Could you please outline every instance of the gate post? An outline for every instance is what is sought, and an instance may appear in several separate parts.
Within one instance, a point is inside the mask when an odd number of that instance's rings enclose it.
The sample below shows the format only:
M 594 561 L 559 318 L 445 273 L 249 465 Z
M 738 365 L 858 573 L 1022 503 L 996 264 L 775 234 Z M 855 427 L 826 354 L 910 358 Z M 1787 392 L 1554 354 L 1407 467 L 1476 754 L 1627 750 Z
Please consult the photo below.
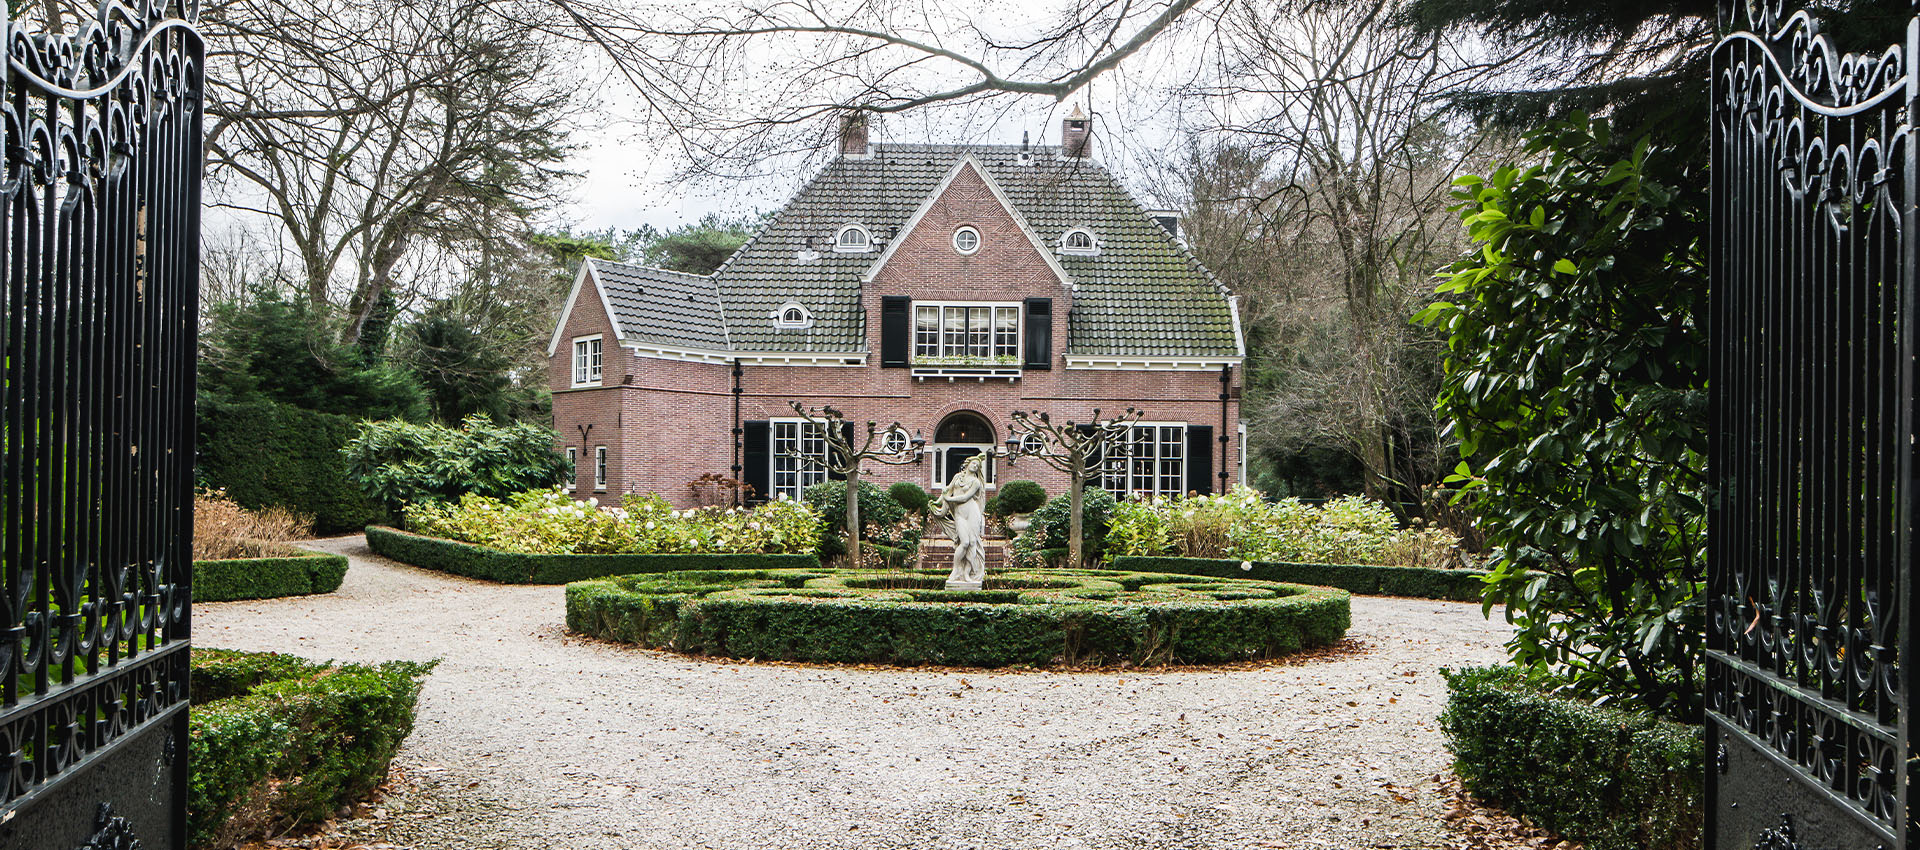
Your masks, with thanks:
M 1920 23 L 1909 21 L 1903 43 L 1872 54 L 1841 54 L 1806 11 L 1783 10 L 1780 0 L 1759 0 L 1722 19 L 1735 31 L 1714 47 L 1711 82 L 1712 492 L 1707 604 L 1707 845 L 1718 850 L 1895 850 L 1912 846 L 1912 684 L 1904 663 L 1914 658 L 1912 556 L 1915 525 L 1916 322 L 1920 322 L 1915 117 Z

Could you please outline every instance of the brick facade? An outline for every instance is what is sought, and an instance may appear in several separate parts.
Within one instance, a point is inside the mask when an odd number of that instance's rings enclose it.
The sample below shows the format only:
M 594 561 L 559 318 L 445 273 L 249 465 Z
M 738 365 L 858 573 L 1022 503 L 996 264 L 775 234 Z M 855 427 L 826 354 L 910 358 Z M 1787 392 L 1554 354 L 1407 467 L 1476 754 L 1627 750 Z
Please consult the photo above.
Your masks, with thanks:
M 735 423 L 792 417 L 789 402 L 835 406 L 854 422 L 898 423 L 931 442 L 944 416 L 970 410 L 992 423 L 994 444 L 1005 441 L 1014 411 L 1046 410 L 1056 421 L 1091 419 L 1095 407 L 1110 415 L 1131 407 L 1143 410 L 1142 421 L 1181 422 L 1214 429 L 1209 484 L 1217 490 L 1223 469 L 1230 484 L 1239 482 L 1240 375 L 1237 366 L 1188 371 L 1064 368 L 1072 290 L 979 175 L 966 168 L 954 178 L 861 289 L 869 352 L 864 366 L 742 365 L 736 421 L 732 366 L 640 355 L 616 343 L 613 326 L 589 279 L 575 293 L 549 363 L 555 421 L 562 445 L 580 449 L 581 467 L 575 490 L 582 498 L 593 494 L 593 448 L 609 447 L 608 493 L 657 492 L 679 506 L 693 505 L 691 482 L 705 473 L 736 474 Z M 1053 298 L 1051 369 L 1025 369 L 1019 378 L 915 378 L 910 369 L 882 367 L 879 348 L 881 298 L 892 295 L 925 301 L 1014 302 L 1033 297 Z M 602 386 L 580 390 L 571 387 L 573 338 L 599 333 L 605 342 Z M 1055 495 L 1067 487 L 1065 475 L 1033 459 L 999 469 L 998 480 L 1033 479 Z M 882 486 L 904 479 L 932 489 L 932 459 L 905 466 L 870 465 L 865 476 Z M 955 251 L 951 235 L 964 224 L 980 232 L 980 249 L 969 256 Z

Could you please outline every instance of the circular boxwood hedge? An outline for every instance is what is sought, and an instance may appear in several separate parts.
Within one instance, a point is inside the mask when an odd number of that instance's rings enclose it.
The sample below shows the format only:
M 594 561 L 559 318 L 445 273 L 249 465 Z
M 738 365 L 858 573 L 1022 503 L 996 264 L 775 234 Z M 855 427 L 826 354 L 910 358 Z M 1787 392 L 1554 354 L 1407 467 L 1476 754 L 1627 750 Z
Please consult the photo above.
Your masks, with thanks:
M 978 666 L 1116 664 L 1152 665 L 1213 663 L 1268 658 L 1338 641 L 1351 623 L 1347 591 L 1255 580 L 1089 570 L 1000 571 L 989 575 L 986 589 L 975 591 L 945 591 L 943 572 L 931 571 L 879 572 L 859 570 L 676 571 L 573 583 L 566 588 L 568 629 L 589 636 L 694 654 L 793 661 Z

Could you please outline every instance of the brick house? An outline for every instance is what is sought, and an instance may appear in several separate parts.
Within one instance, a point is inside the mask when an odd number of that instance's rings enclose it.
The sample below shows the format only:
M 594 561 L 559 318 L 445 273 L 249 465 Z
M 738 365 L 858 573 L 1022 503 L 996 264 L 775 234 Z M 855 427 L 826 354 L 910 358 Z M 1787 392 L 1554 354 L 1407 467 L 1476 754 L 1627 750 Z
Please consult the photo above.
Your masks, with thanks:
M 1175 217 L 1147 212 L 1094 158 L 1086 118 L 1077 111 L 1064 122 L 1060 147 L 868 144 L 863 125 L 849 124 L 836 157 L 713 276 L 699 276 L 603 261 L 585 263 L 561 313 L 549 350 L 555 426 L 576 470 L 575 494 L 658 492 L 682 507 L 696 502 L 690 482 L 708 473 L 746 480 L 758 498 L 792 496 L 826 476 L 788 453 L 825 454 L 824 441 L 793 415 L 788 402 L 836 406 L 853 422 L 900 423 L 898 438 L 926 441 L 920 462 L 865 471 L 880 487 L 904 479 L 936 491 L 967 456 L 1004 444 L 1015 410 L 1046 410 L 1058 421 L 1137 407 L 1144 415 L 1102 484 L 1115 492 L 1215 492 L 1241 479 L 1240 370 L 1244 349 L 1234 297 L 1180 244 Z M 1036 460 L 989 470 L 998 480 L 1032 479 L 1058 494 L 1066 477 Z

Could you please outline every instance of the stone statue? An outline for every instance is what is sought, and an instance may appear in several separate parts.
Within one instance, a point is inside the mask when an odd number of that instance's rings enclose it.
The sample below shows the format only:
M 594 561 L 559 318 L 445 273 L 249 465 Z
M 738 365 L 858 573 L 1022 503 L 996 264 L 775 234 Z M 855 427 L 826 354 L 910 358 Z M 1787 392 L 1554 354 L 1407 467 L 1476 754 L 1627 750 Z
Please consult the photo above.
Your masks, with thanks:
M 977 454 L 967 459 L 961 471 L 951 476 L 941 494 L 937 518 L 954 543 L 952 570 L 946 582 L 947 590 L 977 590 L 983 586 L 985 570 L 985 518 L 986 484 L 983 473 L 985 454 Z

